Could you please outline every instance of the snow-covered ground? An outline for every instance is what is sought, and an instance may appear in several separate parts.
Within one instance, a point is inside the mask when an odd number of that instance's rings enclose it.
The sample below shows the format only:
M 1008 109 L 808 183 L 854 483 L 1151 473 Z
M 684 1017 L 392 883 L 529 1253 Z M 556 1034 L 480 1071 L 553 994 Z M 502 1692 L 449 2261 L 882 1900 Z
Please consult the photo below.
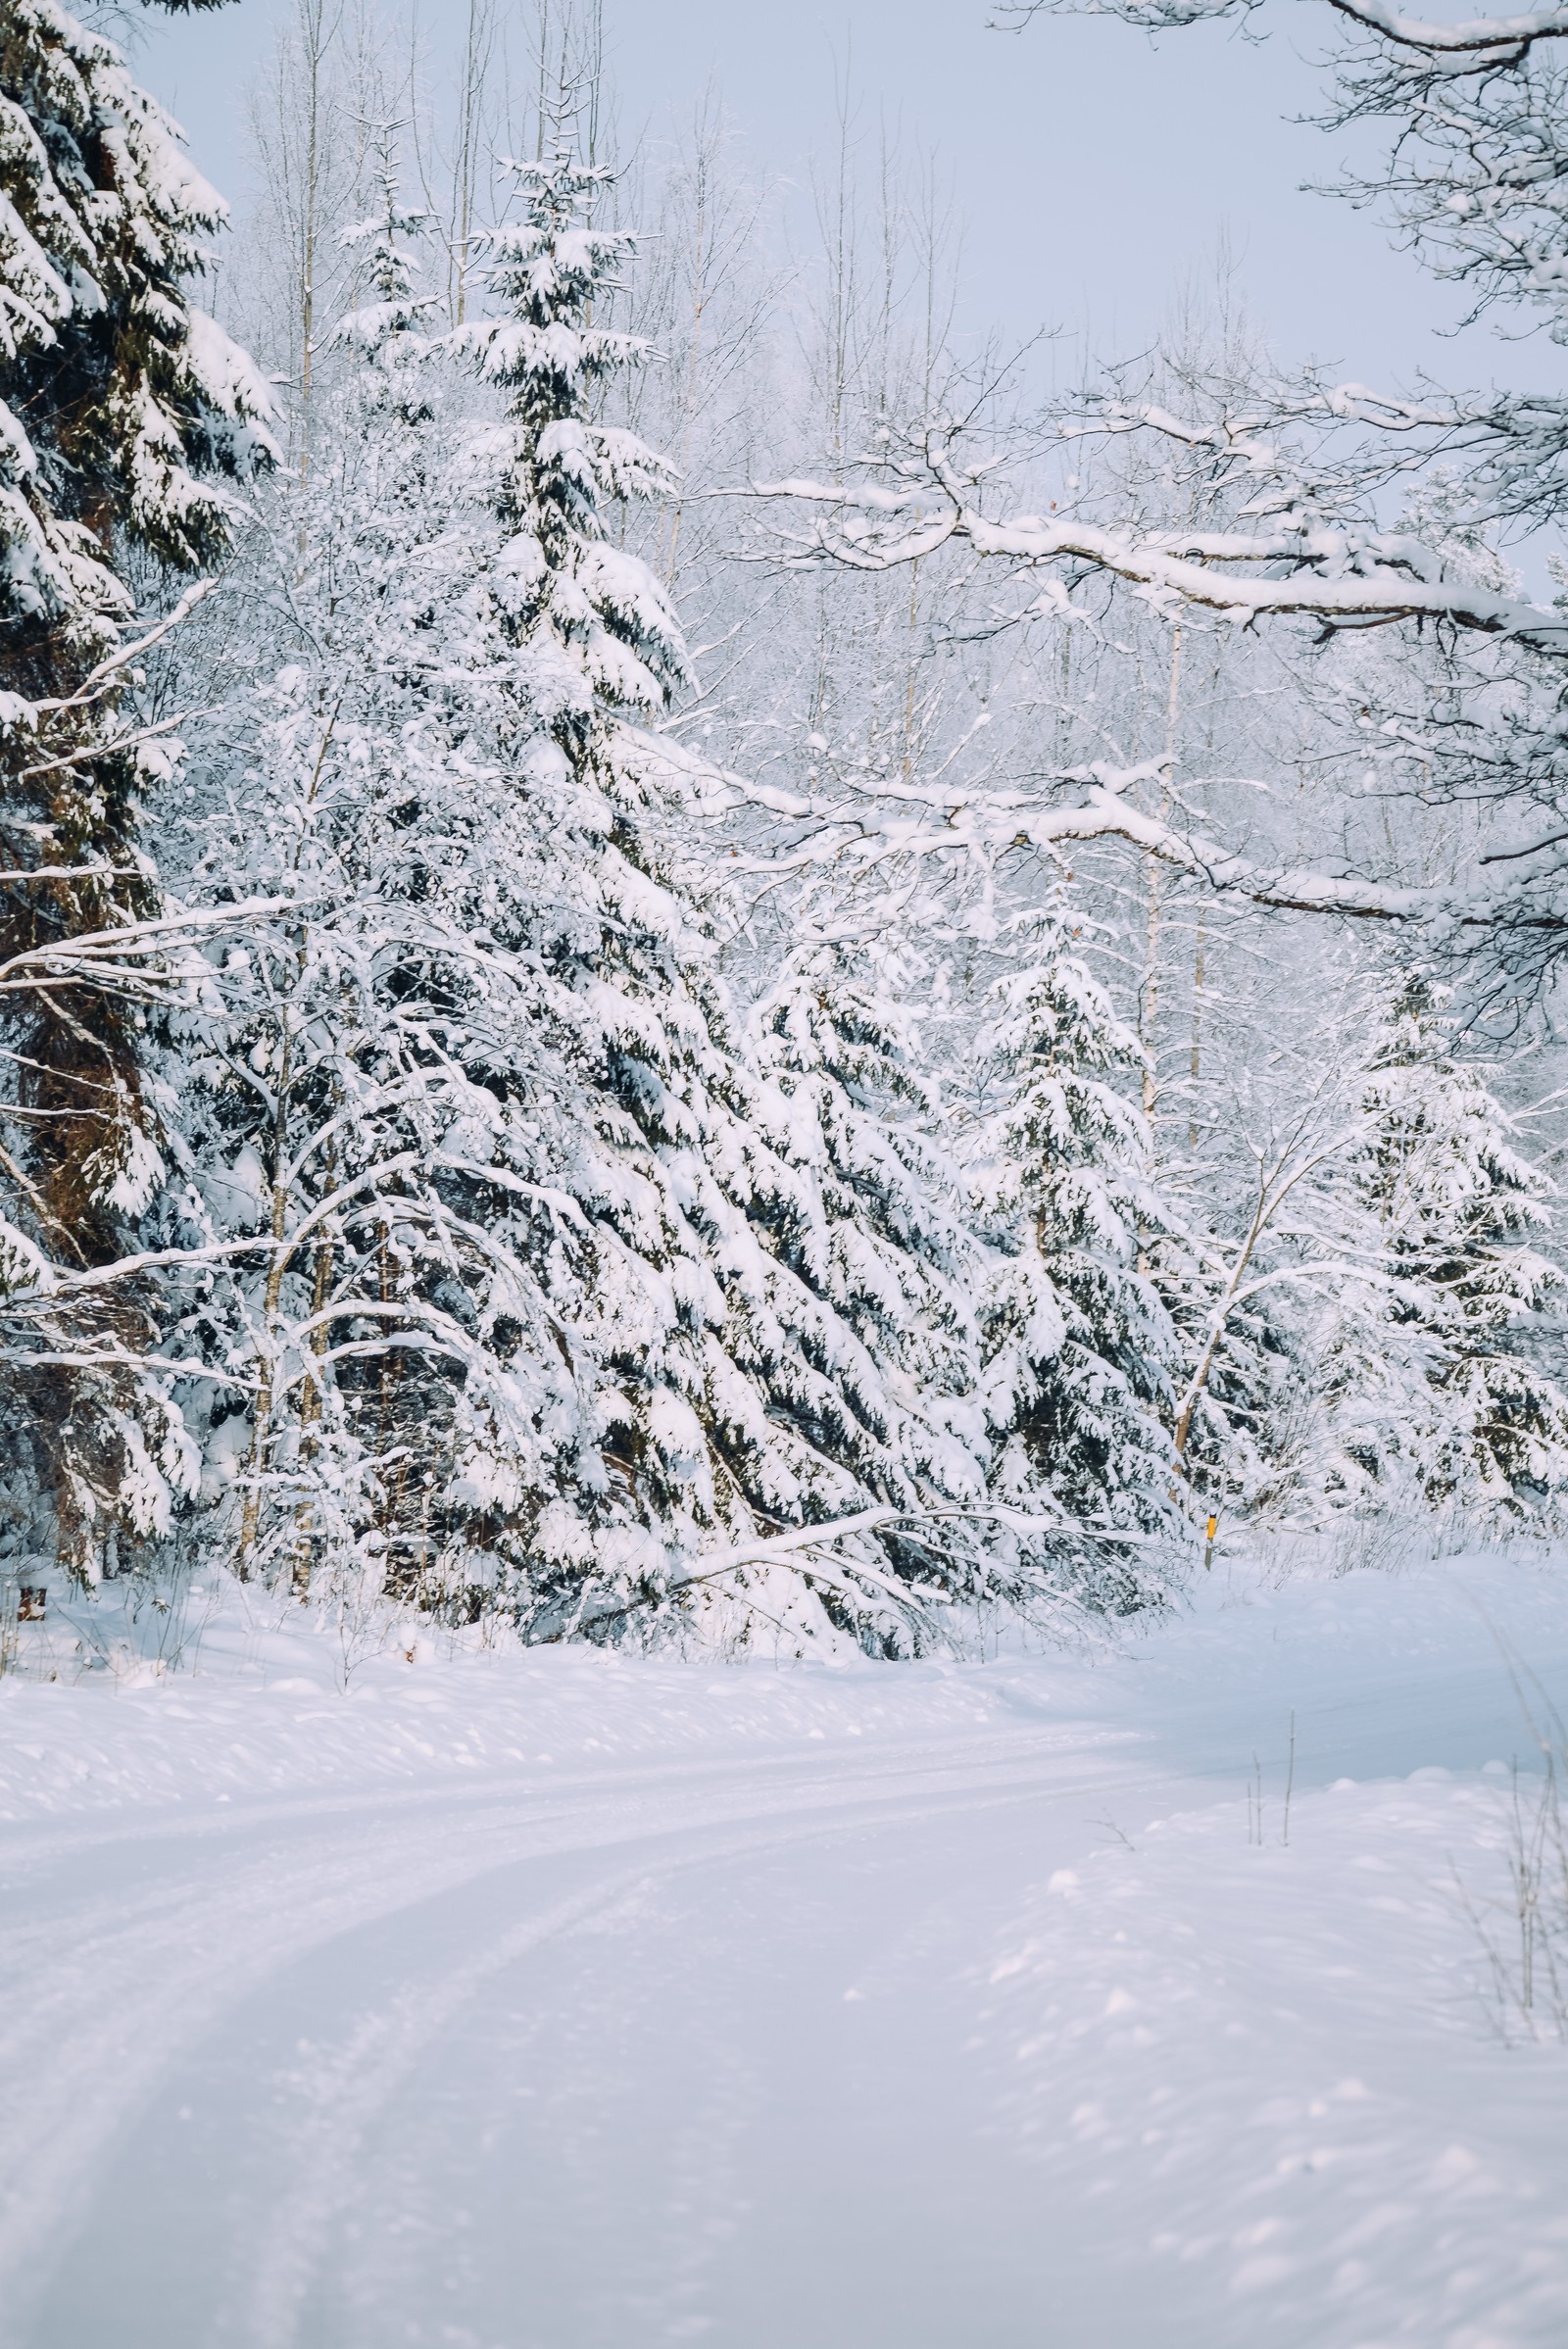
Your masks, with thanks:
M 221 1592 L 196 1604 L 178 1673 L 0 1680 L 0 2341 L 28 2348 L 625 2349 L 681 2340 L 751 2349 L 1552 2349 L 1568 2339 L 1568 2047 L 1506 2022 L 1480 1936 L 1492 1933 L 1506 1993 L 1519 1935 L 1506 1905 L 1512 1757 L 1539 1765 L 1518 1694 L 1568 1696 L 1568 1565 L 1494 1558 L 1286 1583 L 1232 1564 L 1114 1651 L 909 1666 L 727 1666 L 552 1651 L 361 1659 L 319 1631 L 244 1624 Z

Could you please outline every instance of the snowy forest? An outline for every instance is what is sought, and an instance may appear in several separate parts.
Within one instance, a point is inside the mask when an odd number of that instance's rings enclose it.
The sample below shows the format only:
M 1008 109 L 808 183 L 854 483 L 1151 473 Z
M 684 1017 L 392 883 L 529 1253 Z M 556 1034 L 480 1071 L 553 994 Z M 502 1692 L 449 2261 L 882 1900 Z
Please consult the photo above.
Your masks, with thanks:
M 674 131 L 629 136 L 595 0 L 465 0 L 431 32 L 354 0 L 297 0 L 249 97 L 254 186 L 230 217 L 135 73 L 136 12 L 5 0 L 0 73 L 4 864 L 0 877 L 0 1576 L 9 1607 L 221 1572 L 302 1606 L 509 1626 L 525 1641 L 932 1654 L 1002 1617 L 1042 1632 L 1152 1607 L 1221 1531 L 1331 1540 L 1348 1560 L 1392 1525 L 1439 1545 L 1561 1538 L 1568 1518 L 1568 1085 L 1558 966 L 1568 936 L 1568 566 L 1552 551 L 1568 487 L 1568 401 L 1558 394 L 1341 383 L 1263 340 L 1220 269 L 1178 290 L 1157 344 L 1110 363 L 954 330 L 962 249 L 939 159 L 843 108 L 799 226 L 711 94 Z M 1477 316 L 1567 340 L 1560 11 L 1478 25 L 1413 23 L 1377 0 L 1340 0 L 1327 118 L 1376 131 L 1356 200 Z M 1136 28 L 1245 14 L 1244 0 L 1107 0 Z M 996 73 L 1021 69 L 1049 12 L 1000 9 Z
M 1568 2307 L 1568 0 L 1491 20 L 1348 0 L 0 0 L 0 2349 L 1564 2349 Z

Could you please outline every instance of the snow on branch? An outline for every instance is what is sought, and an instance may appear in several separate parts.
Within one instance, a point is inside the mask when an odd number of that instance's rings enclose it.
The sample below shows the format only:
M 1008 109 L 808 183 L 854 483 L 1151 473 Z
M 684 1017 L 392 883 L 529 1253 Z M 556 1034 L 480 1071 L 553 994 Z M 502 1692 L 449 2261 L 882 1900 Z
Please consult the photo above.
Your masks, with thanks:
M 1453 908 L 1451 892 L 1387 886 L 1307 868 L 1261 866 L 1139 806 L 1130 794 L 1151 768 L 1096 766 L 1066 771 L 1055 780 L 1080 792 L 1072 803 L 1044 805 L 1019 793 L 952 791 L 944 820 L 914 818 L 905 809 L 885 813 L 873 804 L 805 798 L 732 780 L 734 791 L 770 814 L 803 822 L 806 835 L 795 844 L 736 858 L 740 870 L 777 878 L 828 867 L 862 873 L 892 860 L 967 852 L 980 860 L 1009 849 L 1054 850 L 1067 844 L 1118 838 L 1214 889 L 1275 909 L 1337 914 L 1388 922 L 1426 919 L 1450 908 L 1464 921 L 1485 918 L 1478 907 Z
M 863 1601 L 868 1591 L 912 1617 L 923 1615 L 931 1604 L 952 1606 L 955 1597 L 947 1590 L 897 1580 L 858 1556 L 844 1561 L 831 1556 L 838 1544 L 856 1538 L 941 1523 L 993 1524 L 1022 1538 L 1045 1536 L 1071 1543 L 1110 1543 L 1118 1549 L 1170 1547 L 1166 1537 L 1128 1530 L 1085 1527 L 1064 1516 L 1036 1514 L 1001 1503 L 977 1505 L 937 1504 L 921 1507 L 881 1503 L 848 1515 L 757 1538 L 694 1559 L 692 1572 L 615 1606 L 589 1614 L 574 1629 L 596 1628 L 736 1575 L 779 1565 L 795 1568 L 853 1601 Z M 1066 1590 L 1039 1589 L 1032 1597 L 1090 1621 L 1090 1612 Z
M 1568 9 L 1559 7 L 1523 12 L 1512 16 L 1472 18 L 1449 24 L 1402 13 L 1376 0 L 1329 0 L 1329 5 L 1351 22 L 1398 45 L 1442 56 L 1468 53 L 1504 53 L 1521 51 L 1541 40 L 1562 37 L 1568 33 Z
M 1519 54 L 1539 41 L 1568 36 L 1568 7 L 1545 8 L 1507 16 L 1471 18 L 1448 24 L 1409 15 L 1379 0 L 1327 0 L 1327 6 L 1362 28 L 1399 46 L 1437 56 L 1505 57 Z M 1057 6 L 1057 0 L 1015 0 L 999 11 L 998 24 L 1016 29 L 1039 15 L 1062 13 L 1110 15 L 1150 30 L 1177 28 L 1193 24 L 1251 12 L 1261 0 L 1070 0 L 1070 6 Z
M 801 479 L 752 485 L 749 495 L 827 510 L 807 533 L 792 540 L 793 560 L 880 573 L 925 560 L 947 546 L 965 542 L 978 555 L 1027 568 L 1056 564 L 1084 566 L 1124 579 L 1165 613 L 1194 604 L 1246 626 L 1266 615 L 1322 618 L 1329 626 L 1439 619 L 1560 656 L 1568 653 L 1568 617 L 1442 571 L 1420 543 L 1407 535 L 1329 526 L 1311 519 L 1265 531 L 1145 532 L 1102 527 L 1071 516 L 988 518 L 968 497 L 969 484 L 934 445 L 926 480 L 894 489 L 874 484 L 833 485 Z
M 95 985 L 119 990 L 175 984 L 206 974 L 180 964 L 160 969 L 159 958 L 232 927 L 269 914 L 300 909 L 303 897 L 242 900 L 204 910 L 185 909 L 119 924 L 93 932 L 61 938 L 28 949 L 0 962 L 0 993 L 35 992 L 62 986 Z

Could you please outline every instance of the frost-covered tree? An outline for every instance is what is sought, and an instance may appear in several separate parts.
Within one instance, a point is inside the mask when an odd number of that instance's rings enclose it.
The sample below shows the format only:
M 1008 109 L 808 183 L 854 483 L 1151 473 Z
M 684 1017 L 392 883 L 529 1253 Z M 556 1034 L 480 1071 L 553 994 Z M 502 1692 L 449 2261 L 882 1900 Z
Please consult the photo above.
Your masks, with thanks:
M 230 1251 L 197 1271 L 183 1334 L 216 1373 L 187 1391 L 207 1449 L 213 1534 L 243 1565 L 310 1588 L 322 1564 L 435 1605 L 508 1607 L 538 1637 L 650 1617 L 676 1592 L 728 1628 L 835 1621 L 879 1641 L 908 1637 L 907 1575 L 975 1556 L 970 1537 L 924 1540 L 910 1522 L 980 1485 L 950 1426 L 964 1412 L 961 1322 L 935 1176 L 911 1131 L 876 1165 L 869 1092 L 827 1152 L 803 1146 L 786 1075 L 750 1069 L 699 919 L 675 883 L 663 843 L 685 821 L 690 763 L 645 730 L 685 671 L 678 628 L 652 574 L 610 536 L 617 501 L 662 486 L 662 468 L 627 432 L 595 419 L 595 385 L 640 347 L 595 321 L 631 240 L 590 222 L 606 177 L 559 158 L 519 172 L 519 220 L 491 239 L 481 276 L 494 314 L 427 346 L 407 216 L 391 192 L 358 240 L 374 297 L 342 325 L 343 379 L 318 398 L 315 465 L 275 493 L 225 651 L 229 673 L 262 672 L 202 745 L 186 886 L 200 900 L 246 899 L 208 957 L 205 1003 L 176 1040 L 189 1070 L 187 1248 Z M 835 1563 L 803 1542 L 793 1564 L 768 1565 L 769 1539 L 871 1511 L 885 1518 Z M 915 1086 L 890 1029 L 860 1068 L 893 1101 Z M 897 1281 L 928 1311 L 918 1345 L 895 1308 Z
M 1551 1229 L 1550 1187 L 1520 1153 L 1512 1121 L 1475 1064 L 1459 1057 L 1446 992 L 1427 972 L 1410 976 L 1378 1038 L 1363 1100 L 1367 1134 L 1346 1168 L 1350 1199 L 1367 1220 L 1368 1256 L 1377 1285 L 1356 1287 L 1332 1317 L 1317 1374 L 1337 1450 L 1350 1464 L 1344 1485 L 1412 1482 L 1429 1503 L 1503 1520 L 1559 1499 L 1568 1484 L 1568 1399 L 1542 1360 L 1542 1319 L 1563 1297 L 1564 1275 L 1543 1250 Z
M 940 1412 L 941 1397 L 966 1408 L 974 1385 L 973 1242 L 961 1213 L 955 1172 L 940 1147 L 940 1107 L 906 997 L 919 976 L 908 952 L 829 937 L 800 949 L 752 1013 L 755 1056 L 772 1091 L 765 1106 L 780 1126 L 779 1154 L 814 1172 L 824 1220 L 780 1242 L 795 1268 L 829 1297 L 862 1341 L 899 1373 L 906 1391 Z
M 199 1003 L 174 1025 L 173 1059 L 191 1077 L 181 1128 L 190 1184 L 170 1233 L 192 1251 L 183 1333 L 220 1376 L 189 1384 L 185 1409 L 204 1445 L 213 1539 L 248 1573 L 282 1574 L 303 1593 L 317 1587 L 465 1604 L 508 1570 L 574 1457 L 593 1389 L 566 1340 L 579 1293 L 558 1308 L 573 1204 L 546 1187 L 571 1089 L 527 924 L 570 894 L 546 819 L 520 821 L 514 776 L 485 720 L 494 681 L 474 672 L 475 591 L 497 537 L 463 482 L 469 423 L 418 332 L 429 305 L 417 284 L 418 215 L 399 202 L 388 136 L 380 212 L 346 239 L 364 253 L 369 299 L 332 336 L 341 363 L 318 400 L 318 463 L 280 485 L 246 552 L 236 618 L 212 657 L 233 699 L 199 746 L 196 803 L 171 830 L 187 893 L 220 911 L 225 896 L 245 901 L 214 941 Z M 231 1270 L 202 1262 L 203 1242 L 236 1258 Z
M 554 995 L 544 1013 L 579 1090 L 562 1105 L 561 1185 L 581 1208 L 595 1255 L 590 1341 L 600 1365 L 602 1493 L 593 1508 L 553 1506 L 533 1533 L 532 1590 L 558 1612 L 654 1602 L 712 1537 L 830 1522 L 880 1504 L 914 1512 L 944 1495 L 880 1361 L 843 1309 L 824 1266 L 800 1253 L 804 1233 L 826 1225 L 816 1167 L 789 1154 L 746 1067 L 696 919 L 669 883 L 659 845 L 673 812 L 670 757 L 635 729 L 686 675 L 671 607 L 650 570 L 610 539 L 614 503 L 666 487 L 666 471 L 627 430 L 593 420 L 595 385 L 641 354 L 636 340 L 595 323 L 632 240 L 591 222 L 608 175 L 558 159 L 518 171 L 523 219 L 494 235 L 484 274 L 496 314 L 450 338 L 505 399 L 505 421 L 480 435 L 497 539 L 468 603 L 474 705 L 488 695 L 487 733 L 515 778 L 518 817 L 547 844 L 561 878 L 527 908 L 526 944 Z M 898 1568 L 907 1549 L 892 1533 L 860 1543 L 850 1574 L 817 1562 L 810 1575 L 837 1616 L 866 1637 L 900 1638 Z M 767 1611 L 796 1607 L 799 1583 L 773 1591 Z
M 873 1484 L 886 1493 L 902 1483 L 914 1502 L 922 1493 L 959 1505 L 983 1499 L 986 1438 L 976 1399 L 978 1336 L 972 1296 L 981 1260 L 963 1213 L 956 1172 L 941 1145 L 940 1103 L 922 1059 L 917 1029 L 902 1003 L 917 973 L 911 954 L 829 937 L 804 946 L 751 1014 L 755 1056 L 765 1085 L 759 1099 L 760 1120 L 780 1160 L 809 1177 L 809 1188 L 781 1195 L 778 1218 L 767 1218 L 770 1248 L 808 1293 L 832 1308 L 876 1367 L 876 1392 L 867 1401 L 890 1458 Z
M 224 209 L 183 157 L 172 124 L 131 79 L 114 46 L 48 0 L 14 0 L 0 41 L 0 184 L 5 200 L 0 335 L 0 626 L 5 648 L 0 810 L 0 958 L 5 1045 L 0 1173 L 16 1333 L 5 1441 L 17 1475 L 12 1509 L 40 1544 L 88 1569 L 119 1522 L 146 1532 L 168 1521 L 170 1476 L 184 1476 L 184 1455 L 164 1398 L 138 1365 L 156 1330 L 144 1284 L 105 1281 L 164 1173 L 159 1107 L 146 1087 L 142 1033 L 177 925 L 159 925 L 158 885 L 139 849 L 139 795 L 169 772 L 159 725 L 138 724 L 127 695 L 141 642 L 126 642 L 137 600 L 128 568 L 134 551 L 149 578 L 207 564 L 224 546 L 229 503 L 218 476 L 244 477 L 266 457 L 268 395 L 242 355 L 189 301 L 188 282 Z
M 1140 400 L 1136 370 L 1121 370 L 1068 403 L 1089 431 L 1143 436 L 1182 486 L 1246 490 L 1238 528 L 1175 540 L 1129 505 L 1113 515 L 1018 516 L 1022 533 L 999 532 L 972 473 L 948 446 L 909 501 L 921 508 L 920 553 L 930 551 L 934 504 L 982 552 L 1061 578 L 1060 563 L 1119 577 L 1160 599 L 1270 621 L 1283 637 L 1307 614 L 1319 621 L 1319 650 L 1381 625 L 1412 647 L 1438 635 L 1447 654 L 1443 688 L 1352 708 L 1345 759 L 1359 784 L 1368 735 L 1379 740 L 1382 797 L 1467 811 L 1480 835 L 1470 869 L 1391 887 L 1364 839 L 1342 870 L 1339 808 L 1330 807 L 1318 869 L 1204 855 L 1208 871 L 1262 901 L 1430 927 L 1429 942 L 1452 957 L 1476 1003 L 1505 1031 L 1519 1004 L 1554 982 L 1565 951 L 1563 710 L 1568 642 L 1562 612 L 1534 603 L 1494 554 L 1497 529 L 1522 537 L 1559 527 L 1568 498 L 1568 406 L 1556 388 L 1385 391 L 1263 366 L 1216 386 L 1223 420 Z M 1461 288 L 1471 322 L 1492 313 L 1514 340 L 1539 324 L 1559 343 L 1568 333 L 1562 197 L 1568 142 L 1561 51 L 1568 20 L 1555 6 L 1453 19 L 1393 11 L 1380 0 L 1332 0 L 1328 127 L 1380 125 L 1384 135 L 1336 191 L 1383 214 L 1440 282 Z M 1253 0 L 1092 0 L 1095 8 L 1151 30 L 1243 16 L 1262 28 Z M 1079 0 L 1016 0 L 1003 15 L 1019 22 Z M 1436 475 L 1439 498 L 1409 494 L 1424 467 Z M 1167 835 L 1159 851 L 1179 864 L 1189 844 Z
M 996 1261 L 982 1297 L 982 1399 L 996 1447 L 991 1490 L 1004 1502 L 1060 1513 L 1063 1525 L 1146 1533 L 1173 1522 L 1173 1449 L 1165 1423 L 1177 1352 L 1174 1330 L 1147 1268 L 1148 1250 L 1165 1219 L 1148 1181 L 1148 1126 L 1130 1094 L 1141 1081 L 1145 1053 L 1086 966 L 1062 910 L 1053 906 L 1022 925 L 1016 967 L 999 982 L 997 1015 L 983 1043 L 999 1103 L 978 1137 L 977 1190 Z M 1106 1586 L 1134 1587 L 1112 1544 L 1104 1550 Z

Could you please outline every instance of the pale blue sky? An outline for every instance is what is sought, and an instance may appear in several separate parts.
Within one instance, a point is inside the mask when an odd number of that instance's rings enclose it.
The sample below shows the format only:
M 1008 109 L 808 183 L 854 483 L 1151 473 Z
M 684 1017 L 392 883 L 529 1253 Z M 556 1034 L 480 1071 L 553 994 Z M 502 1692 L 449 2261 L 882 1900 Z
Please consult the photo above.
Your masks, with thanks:
M 1453 380 L 1504 379 L 1559 387 L 1563 356 L 1539 336 L 1522 347 L 1475 330 L 1455 344 L 1440 334 L 1459 311 L 1452 292 L 1433 284 L 1370 216 L 1301 189 L 1303 179 L 1330 176 L 1345 141 L 1289 120 L 1312 108 L 1322 87 L 1309 60 L 1332 36 L 1326 9 L 1276 3 L 1262 43 L 1228 25 L 1201 25 L 1152 42 L 1111 20 L 1042 18 L 1020 35 L 989 30 L 986 0 L 605 0 L 622 128 L 665 131 L 712 76 L 760 167 L 800 175 L 831 140 L 835 64 L 848 60 L 865 124 L 880 114 L 943 155 L 967 225 L 962 324 L 1021 338 L 1043 323 L 1085 332 L 1101 357 L 1136 348 L 1152 334 L 1182 276 L 1207 273 L 1222 237 L 1229 239 L 1249 305 L 1284 361 L 1315 356 L 1361 379 L 1408 379 L 1420 366 Z M 245 188 L 242 84 L 269 48 L 283 0 L 241 0 L 218 16 L 154 22 L 139 46 L 140 73 L 185 123 L 201 168 L 238 204 Z M 464 0 L 422 0 L 431 45 L 462 38 Z

